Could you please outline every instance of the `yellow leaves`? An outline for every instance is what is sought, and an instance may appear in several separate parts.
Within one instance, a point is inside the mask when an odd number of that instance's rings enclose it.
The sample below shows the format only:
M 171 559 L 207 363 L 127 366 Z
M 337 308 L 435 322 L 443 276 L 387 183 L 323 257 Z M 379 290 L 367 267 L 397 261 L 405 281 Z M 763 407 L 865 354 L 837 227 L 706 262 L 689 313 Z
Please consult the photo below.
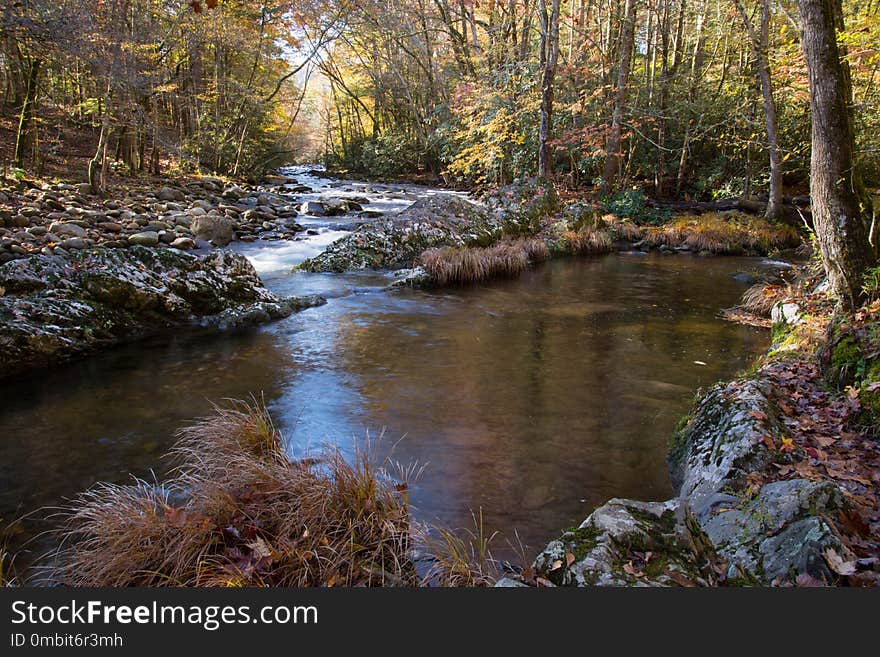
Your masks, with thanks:
M 794 451 L 796 448 L 794 444 L 792 439 L 787 437 L 782 437 L 781 444 L 778 450 L 785 453 Z

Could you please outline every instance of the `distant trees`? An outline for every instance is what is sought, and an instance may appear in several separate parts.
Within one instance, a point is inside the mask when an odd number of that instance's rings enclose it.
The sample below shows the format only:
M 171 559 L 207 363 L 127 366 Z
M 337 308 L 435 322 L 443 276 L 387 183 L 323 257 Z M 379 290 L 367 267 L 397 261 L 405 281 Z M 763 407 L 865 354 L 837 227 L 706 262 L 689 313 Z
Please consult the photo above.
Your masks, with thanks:
M 541 174 L 596 186 L 609 195 L 636 185 L 650 195 L 701 198 L 765 195 L 769 216 L 781 214 L 783 182 L 794 187 L 807 184 L 809 165 L 809 103 L 806 72 L 800 42 L 796 0 L 395 0 L 352 3 L 337 38 L 318 49 L 319 68 L 331 85 L 324 125 L 329 162 L 348 168 L 381 167 L 386 174 L 415 167 L 435 171 L 466 182 L 502 182 L 518 176 Z M 869 3 L 846 3 L 854 30 L 841 32 L 842 40 L 853 43 L 849 57 L 856 94 L 856 157 L 871 180 L 880 182 L 880 115 L 867 109 L 880 103 L 878 76 L 880 24 Z
M 229 0 L 192 3 L 179 0 L 23 0 L 0 8 L 0 84 L 4 103 L 18 114 L 18 132 L 12 159 L 17 166 L 28 164 L 39 170 L 44 152 L 61 149 L 65 131 L 93 125 L 98 140 L 88 169 L 89 181 L 100 191 L 110 166 L 132 171 L 156 171 L 162 158 L 168 155 L 187 166 L 218 172 L 254 172 L 289 158 L 286 147 L 300 90 L 295 77 L 308 53 L 305 43 L 315 34 L 321 43 L 335 35 L 328 26 L 336 22 L 344 3 L 334 10 L 315 0 L 295 4 L 279 0 Z M 303 53 L 295 65 L 288 62 L 284 51 Z

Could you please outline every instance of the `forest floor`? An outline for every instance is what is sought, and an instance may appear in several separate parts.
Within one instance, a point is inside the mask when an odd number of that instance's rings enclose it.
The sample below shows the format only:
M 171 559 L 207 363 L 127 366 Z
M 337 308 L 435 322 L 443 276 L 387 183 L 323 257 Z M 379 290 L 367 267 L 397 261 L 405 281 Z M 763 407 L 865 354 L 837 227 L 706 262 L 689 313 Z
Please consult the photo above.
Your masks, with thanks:
M 836 309 L 828 291 L 813 276 L 812 285 L 788 290 L 779 300 L 786 309 L 774 312 L 773 344 L 762 368 L 762 375 L 769 385 L 770 399 L 787 434 L 775 445 L 770 437 L 768 447 L 781 457 L 766 467 L 750 472 L 747 486 L 758 488 L 772 481 L 797 478 L 831 482 L 842 492 L 847 503 L 826 519 L 835 529 L 846 552 L 838 562 L 833 555 L 826 555 L 831 570 L 849 585 L 880 586 L 880 299 L 875 298 L 851 315 L 842 314 Z

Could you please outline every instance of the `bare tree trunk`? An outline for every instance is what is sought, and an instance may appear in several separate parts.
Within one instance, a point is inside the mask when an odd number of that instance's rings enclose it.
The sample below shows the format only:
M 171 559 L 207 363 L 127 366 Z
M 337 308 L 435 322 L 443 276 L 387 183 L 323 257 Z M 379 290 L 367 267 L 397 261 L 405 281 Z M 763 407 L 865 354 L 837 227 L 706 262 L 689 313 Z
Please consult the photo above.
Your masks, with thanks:
M 854 137 L 851 102 L 852 88 L 848 65 L 842 57 L 837 44 L 837 30 L 842 27 L 841 0 L 798 0 L 802 31 L 801 40 L 808 71 L 812 121 L 811 188 L 812 214 L 825 268 L 834 291 L 845 309 L 855 309 L 862 297 L 863 274 L 877 261 L 877 244 L 870 198 L 866 193 L 854 165 Z
M 110 125 L 109 98 L 109 88 L 105 104 L 105 110 L 100 131 L 98 143 L 94 157 L 90 161 L 88 167 L 88 181 L 92 188 L 92 193 L 96 195 L 103 194 L 104 190 L 106 163 L 106 152 L 109 139 Z
M 637 5 L 637 0 L 626 0 L 619 61 L 619 66 L 611 126 L 606 146 L 606 158 L 603 171 L 601 190 L 602 194 L 608 194 L 613 190 L 614 184 L 620 161 L 619 153 L 623 119 L 627 96 L 634 41 Z
M 542 0 L 542 6 L 540 11 L 542 60 L 540 122 L 539 133 L 538 164 L 538 176 L 544 178 L 551 178 L 553 171 L 553 165 L 551 151 L 549 144 L 552 126 L 552 110 L 554 95 L 553 87 L 557 64 L 559 40 L 559 14 L 560 0 L 552 0 L 549 17 L 547 13 L 546 0 Z
M 31 61 L 28 73 L 27 89 L 21 109 L 16 137 L 14 156 L 15 166 L 22 167 L 25 153 L 32 140 L 32 116 L 37 94 L 37 85 L 39 73 L 42 62 L 41 58 L 36 58 Z
M 770 173 L 769 196 L 766 214 L 768 218 L 777 219 L 783 217 L 783 208 L 782 159 L 778 139 L 777 121 L 772 82 L 768 56 L 770 12 L 770 0 L 762 0 L 762 7 L 760 33 L 756 33 L 752 24 L 740 0 L 734 0 L 750 38 L 756 61 L 756 66 L 761 89 L 769 151 L 770 165 Z

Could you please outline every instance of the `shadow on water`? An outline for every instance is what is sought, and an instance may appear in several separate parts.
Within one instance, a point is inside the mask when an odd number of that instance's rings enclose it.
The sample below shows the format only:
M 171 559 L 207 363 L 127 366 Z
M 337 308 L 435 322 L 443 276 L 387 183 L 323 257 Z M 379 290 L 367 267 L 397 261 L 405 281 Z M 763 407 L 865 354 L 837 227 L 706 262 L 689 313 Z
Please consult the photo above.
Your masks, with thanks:
M 665 461 L 667 441 L 678 418 L 687 410 L 695 390 L 744 369 L 768 344 L 767 332 L 720 321 L 717 310 L 733 304 L 746 287 L 730 275 L 758 267 L 758 259 L 615 255 L 603 258 L 556 260 L 512 280 L 440 292 L 381 291 L 385 277 L 367 274 L 346 277 L 279 273 L 267 277 L 268 285 L 281 294 L 328 292 L 331 302 L 258 330 L 215 337 L 133 345 L 1 385 L 0 517 L 5 520 L 47 505 L 54 505 L 101 480 L 125 482 L 129 473 L 160 476 L 168 464 L 160 457 L 172 443 L 175 429 L 210 412 L 212 401 L 263 394 L 294 455 L 328 441 L 350 450 L 354 441 L 385 432 L 382 448 L 403 464 L 415 461 L 429 465 L 411 495 L 419 518 L 454 526 L 470 526 L 470 510 L 482 507 L 487 524 L 536 548 L 611 496 L 664 499 L 672 493 Z M 34 516 L 12 546 L 48 525 Z

